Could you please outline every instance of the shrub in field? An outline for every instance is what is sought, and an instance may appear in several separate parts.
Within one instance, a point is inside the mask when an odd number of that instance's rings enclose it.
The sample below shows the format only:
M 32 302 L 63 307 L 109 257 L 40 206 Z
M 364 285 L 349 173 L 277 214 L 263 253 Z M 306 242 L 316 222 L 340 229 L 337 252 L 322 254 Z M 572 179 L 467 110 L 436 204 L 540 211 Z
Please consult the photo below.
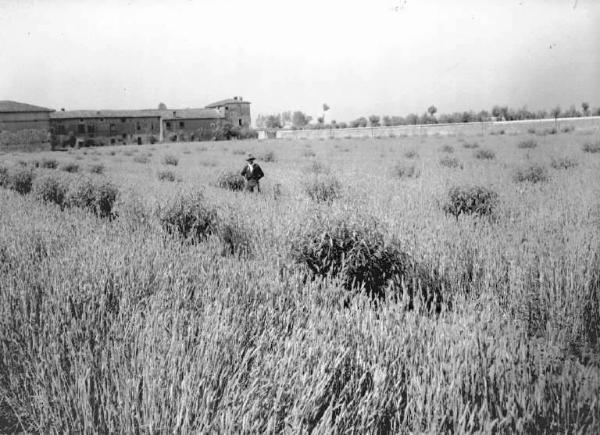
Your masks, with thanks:
M 331 175 L 316 175 L 305 182 L 304 187 L 306 193 L 313 201 L 330 203 L 341 196 L 341 184 L 337 178 Z
M 441 164 L 439 165 L 449 168 L 458 168 L 463 169 L 463 165 L 459 159 L 451 157 L 448 156 L 441 159 L 439 163 Z
M 376 222 L 348 223 L 346 219 L 324 223 L 315 223 L 306 233 L 293 240 L 291 254 L 294 261 L 306 267 L 310 277 L 339 277 L 343 285 L 347 290 L 362 288 L 372 297 L 383 298 L 389 289 L 396 296 L 401 298 L 406 288 L 409 298 L 407 307 L 412 308 L 413 298 L 420 292 L 429 310 L 434 302 L 436 310 L 441 309 L 443 280 L 426 272 L 425 268 L 418 264 L 406 253 L 401 250 L 397 242 L 386 243 L 383 233 L 378 229 Z
M 23 168 L 16 168 L 13 170 L 8 172 L 8 187 L 18 193 L 23 194 L 28 194 L 31 190 L 34 177 L 34 173 L 30 170 Z
M 476 142 L 465 142 L 463 145 L 464 148 L 468 149 L 472 149 L 479 148 L 479 144 Z
M 303 151 L 303 155 L 304 157 L 311 158 L 316 157 L 316 155 L 314 151 L 309 149 Z
M 176 181 L 177 178 L 174 172 L 169 170 L 162 170 L 158 171 L 157 176 L 159 181 L 165 181 L 172 182 Z
M 239 219 L 235 218 L 236 214 L 235 212 L 229 214 L 224 218 L 220 218 L 217 227 L 216 231 L 219 238 L 223 244 L 223 249 L 221 253 L 224 255 L 246 255 L 250 253 L 252 244 L 252 239 L 250 235 L 249 230 Z
M 571 126 L 566 126 L 561 128 L 560 131 L 563 133 L 568 133 L 574 131 L 575 127 L 570 125 Z
M 533 164 L 528 166 L 522 167 L 517 169 L 514 174 L 513 179 L 516 182 L 523 182 L 538 183 L 547 181 L 548 177 L 548 172 L 545 168 L 537 164 Z
M 588 142 L 583 145 L 582 148 L 583 151 L 589 153 L 599 153 L 600 151 L 600 141 L 598 141 L 594 143 Z
M 443 206 L 444 213 L 454 215 L 457 219 L 460 214 L 483 216 L 491 215 L 497 204 L 498 197 L 497 193 L 488 188 L 481 186 L 456 186 L 449 189 L 447 201 Z
M 58 167 L 58 163 L 57 160 L 53 159 L 42 159 L 40 166 L 42 168 L 51 169 L 55 169 Z
M 17 162 L 19 166 L 23 167 L 27 167 L 29 163 L 28 161 L 24 160 L 18 160 L 18 162 Z
M 79 171 L 79 165 L 73 162 L 68 162 L 66 163 L 65 163 L 61 166 L 61 170 L 71 173 L 75 173 Z
M 178 165 L 178 159 L 176 156 L 168 154 L 169 155 L 165 155 L 163 159 L 163 164 L 167 165 L 171 165 L 175 166 Z
M 0 166 L 0 187 L 8 187 L 9 177 L 9 172 L 8 168 L 4 166 Z
M 326 174 L 330 172 L 330 168 L 319 161 L 317 160 L 316 160 L 311 162 L 311 163 L 308 167 L 309 171 L 315 174 Z
M 503 129 L 499 129 L 501 130 L 494 130 L 489 133 L 492 135 L 503 135 L 505 134 L 505 130 Z
M 218 187 L 234 191 L 240 191 L 244 189 L 245 183 L 244 177 L 242 177 L 239 173 L 230 171 L 220 173 L 217 179 L 217 185 Z
M 93 164 L 95 165 L 90 165 L 89 170 L 91 173 L 96 174 L 103 174 L 105 169 L 105 166 L 102 164 Z
M 269 151 L 265 151 L 261 156 L 260 154 L 259 159 L 265 162 L 274 162 L 276 161 L 276 157 L 274 152 L 271 150 L 267 150 Z
M 452 153 L 454 152 L 454 148 L 452 146 L 448 145 L 444 145 L 440 150 L 441 152 L 448 153 Z
M 69 186 L 65 179 L 55 174 L 46 174 L 37 177 L 33 183 L 33 195 L 39 200 L 56 204 L 60 206 L 61 208 L 65 206 Z
M 575 160 L 567 157 L 564 157 L 560 158 L 552 158 L 551 163 L 551 167 L 555 169 L 569 169 L 577 166 L 578 164 L 579 163 Z
M 523 149 L 532 149 L 537 147 L 537 142 L 533 139 L 528 139 L 520 142 L 519 141 L 518 148 Z
M 70 206 L 85 209 L 90 211 L 102 218 L 110 218 L 114 217 L 113 212 L 113 208 L 118 196 L 118 188 L 109 182 L 91 179 L 86 177 L 75 179 L 71 184 L 67 196 L 66 203 Z
M 138 155 L 133 158 L 134 163 L 135 162 L 138 163 L 145 164 L 149 163 L 150 159 L 145 155 Z
M 159 207 L 157 211 L 158 217 L 162 227 L 167 233 L 181 237 L 186 240 L 195 241 L 203 240 L 209 235 L 215 232 L 217 228 L 217 214 L 215 210 L 207 205 L 202 192 L 193 192 L 191 193 L 179 193 L 163 207 Z
M 399 178 L 418 178 L 421 174 L 420 169 L 415 166 L 414 164 L 410 164 L 402 162 L 398 162 L 392 169 L 392 173 L 394 177 Z
M 416 151 L 412 150 L 408 151 L 403 156 L 408 159 L 418 158 L 419 156 L 419 155 Z
M 245 155 L 246 153 L 247 152 L 243 149 L 234 149 L 232 152 L 232 154 L 237 155 Z
M 490 160 L 495 158 L 495 152 L 491 150 L 487 149 L 480 149 L 475 152 L 474 156 L 478 159 L 486 160 Z

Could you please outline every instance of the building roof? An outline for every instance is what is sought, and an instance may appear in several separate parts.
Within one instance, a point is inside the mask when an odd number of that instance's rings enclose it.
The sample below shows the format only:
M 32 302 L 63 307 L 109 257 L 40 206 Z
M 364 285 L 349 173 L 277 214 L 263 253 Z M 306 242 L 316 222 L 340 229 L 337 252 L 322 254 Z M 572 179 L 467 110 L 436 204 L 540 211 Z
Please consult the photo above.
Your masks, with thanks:
M 153 117 L 157 118 L 161 117 L 165 119 L 208 119 L 221 118 L 225 117 L 216 110 L 210 109 L 175 109 L 169 110 L 143 109 L 141 110 L 87 110 L 59 111 L 55 112 L 50 115 L 51 119 L 112 118 L 144 118 Z
M 38 106 L 12 101 L 6 100 L 2 100 L 0 103 L 0 112 L 6 113 L 25 112 L 53 112 L 54 110 Z
M 214 108 L 222 106 L 228 104 L 251 104 L 249 103 L 251 102 L 242 100 L 241 97 L 236 98 L 232 98 L 218 101 L 210 104 L 205 107 L 207 108 Z

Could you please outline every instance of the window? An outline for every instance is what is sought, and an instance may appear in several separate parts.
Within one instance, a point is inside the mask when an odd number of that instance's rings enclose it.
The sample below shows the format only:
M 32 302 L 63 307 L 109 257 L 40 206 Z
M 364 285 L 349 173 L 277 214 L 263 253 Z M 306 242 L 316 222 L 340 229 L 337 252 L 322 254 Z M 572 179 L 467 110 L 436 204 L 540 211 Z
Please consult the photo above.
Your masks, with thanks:
M 78 126 L 78 130 L 77 130 L 79 134 L 85 134 L 85 125 L 83 124 L 79 124 Z
M 103 118 L 101 118 L 100 121 L 103 122 L 106 120 Z
M 66 131 L 65 126 L 61 124 L 62 125 L 58 125 L 58 132 L 59 136 L 61 133 L 62 135 L 66 134 Z
M 91 134 L 95 132 L 95 125 L 91 124 L 88 124 L 87 127 L 87 132 Z
M 114 124 L 110 124 L 109 128 L 111 133 L 115 130 L 116 130 L 116 125 Z
M 154 131 L 154 125 L 152 121 L 150 127 L 151 127 L 151 131 Z
M 136 130 L 139 131 L 141 130 L 141 126 L 139 122 L 137 122 L 136 125 Z
M 182 121 L 179 122 L 179 127 L 182 128 L 184 128 L 185 127 L 185 123 Z
M 126 122 L 126 118 L 121 118 L 121 122 L 124 123 Z
M 171 124 L 170 122 L 166 122 L 166 128 L 169 130 L 171 130 Z
M 82 117 L 81 119 L 80 117 L 79 122 L 83 123 L 84 121 Z
M 239 121 L 239 126 L 242 126 L 242 119 L 237 120 Z

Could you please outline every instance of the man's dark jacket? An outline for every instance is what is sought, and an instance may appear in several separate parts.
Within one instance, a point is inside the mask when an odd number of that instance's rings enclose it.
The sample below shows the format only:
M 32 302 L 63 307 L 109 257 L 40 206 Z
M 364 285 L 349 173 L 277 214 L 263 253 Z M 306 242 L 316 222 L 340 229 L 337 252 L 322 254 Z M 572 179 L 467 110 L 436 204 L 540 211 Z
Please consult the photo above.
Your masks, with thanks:
M 262 170 L 258 164 L 254 163 L 252 165 L 252 171 L 250 171 L 250 169 L 249 165 L 246 165 L 241 172 L 242 177 L 243 176 L 249 181 L 254 180 L 252 181 L 257 181 L 264 177 L 264 174 Z

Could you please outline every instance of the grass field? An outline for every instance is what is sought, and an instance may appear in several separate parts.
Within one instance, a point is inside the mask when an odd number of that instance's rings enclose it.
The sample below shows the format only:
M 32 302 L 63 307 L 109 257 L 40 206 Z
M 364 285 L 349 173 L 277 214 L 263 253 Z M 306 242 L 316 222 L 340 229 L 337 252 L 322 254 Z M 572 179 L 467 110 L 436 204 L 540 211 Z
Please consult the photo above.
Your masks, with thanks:
M 36 178 L 51 173 L 63 177 L 110 181 L 118 190 L 115 219 L 101 218 L 81 208 L 46 204 L 34 195 L 0 188 L 0 418 L 4 426 L 41 433 L 169 433 L 214 432 L 455 433 L 599 433 L 600 422 L 600 152 L 584 152 L 584 143 L 598 143 L 598 136 L 571 133 L 543 136 L 443 137 L 313 141 L 244 141 L 164 144 L 83 149 L 60 153 L 7 153 L 0 155 L 4 166 L 32 170 Z M 306 268 L 293 257 L 294 246 L 331 223 L 344 221 L 378 230 L 387 243 L 395 244 L 443 284 L 441 313 L 437 314 L 418 301 L 408 310 L 405 298 L 373 299 L 364 292 L 346 290 L 337 277 L 307 279 Z M 178 195 L 202 191 L 203 203 L 215 210 L 218 222 L 229 222 L 245 248 L 228 253 L 223 232 L 192 243 L 168 233 L 160 224 L 160 211 Z M 480 185 L 498 194 L 492 216 L 450 215 L 443 212 L 450 187 Z M 240 172 L 247 152 L 253 152 L 266 175 L 259 196 L 218 188 L 218 175 L 227 170 Z M 330 201 L 314 201 L 307 193 L 319 180 L 335 191 Z M 57 168 L 37 167 L 43 159 L 57 159 Z

